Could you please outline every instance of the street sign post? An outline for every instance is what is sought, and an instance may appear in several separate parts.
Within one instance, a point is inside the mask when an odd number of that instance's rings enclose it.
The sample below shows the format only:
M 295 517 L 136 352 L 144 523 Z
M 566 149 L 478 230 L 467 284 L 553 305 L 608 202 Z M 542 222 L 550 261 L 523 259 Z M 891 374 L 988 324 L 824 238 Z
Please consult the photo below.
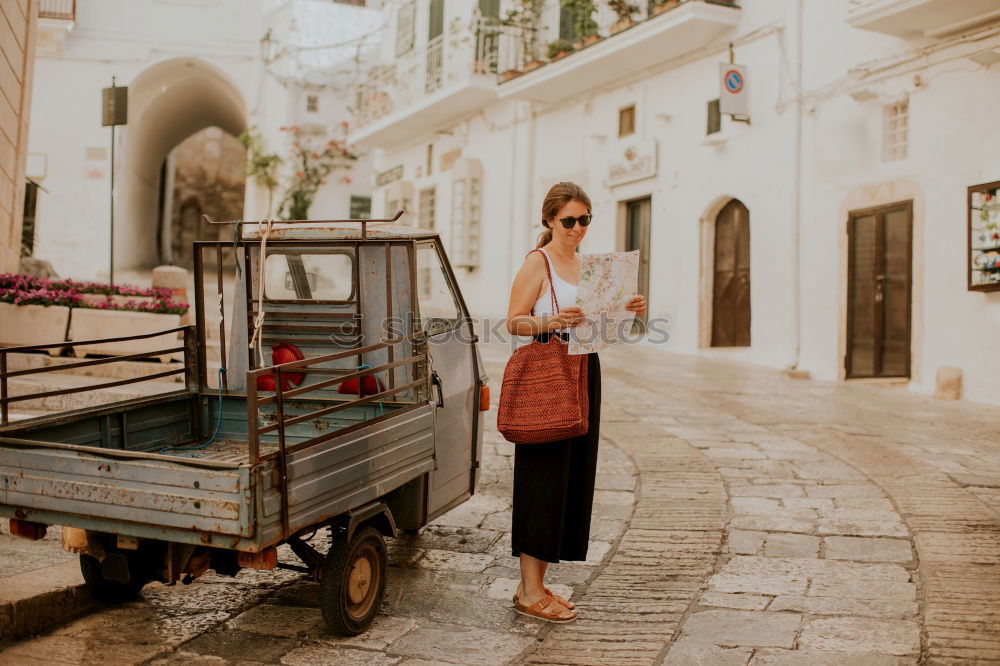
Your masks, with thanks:
M 720 73 L 720 113 L 731 115 L 734 119 L 749 119 L 749 106 L 747 78 L 747 70 L 746 66 L 729 63 L 720 63 L 719 69 Z
M 110 247 L 109 270 L 109 284 L 114 284 L 114 186 L 115 126 L 127 124 L 127 114 L 128 88 L 124 86 L 116 86 L 116 79 L 112 76 L 112 87 L 102 89 L 102 126 L 111 126 L 110 199 Z

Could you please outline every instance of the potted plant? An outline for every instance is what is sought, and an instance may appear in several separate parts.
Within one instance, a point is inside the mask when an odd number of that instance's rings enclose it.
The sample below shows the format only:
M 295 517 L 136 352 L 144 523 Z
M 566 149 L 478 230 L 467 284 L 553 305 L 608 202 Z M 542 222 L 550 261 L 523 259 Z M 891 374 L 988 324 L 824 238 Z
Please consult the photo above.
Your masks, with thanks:
M 639 11 L 639 6 L 627 0 L 609 0 L 608 5 L 615 13 L 618 19 L 611 28 L 611 33 L 615 34 L 634 24 L 633 15 Z
M 652 7 L 652 11 L 653 15 L 657 15 L 679 4 L 680 0 L 654 0 L 654 3 Z
M 500 20 L 501 24 L 515 29 L 522 48 L 522 72 L 529 72 L 545 63 L 538 56 L 538 38 L 539 22 L 542 0 L 516 0 L 514 7 L 508 10 L 505 18 Z
M 308 212 L 318 191 L 332 172 L 343 169 L 348 169 L 360 156 L 347 144 L 346 139 L 330 139 L 324 143 L 324 137 L 320 134 L 307 133 L 297 126 L 279 128 L 291 135 L 291 145 L 292 153 L 288 161 L 295 167 L 290 183 L 278 208 L 279 214 L 285 220 L 308 220 Z M 348 129 L 348 124 L 345 120 L 341 125 L 345 136 Z M 340 180 L 346 184 L 350 184 L 350 177 L 345 175 Z
M 560 0 L 561 7 L 569 11 L 574 18 L 574 33 L 580 37 L 574 45 L 578 48 L 582 48 L 602 39 L 598 33 L 598 25 L 593 17 L 597 9 L 594 0 Z
M 550 60 L 555 60 L 564 56 L 574 51 L 575 49 L 574 45 L 566 39 L 558 39 L 548 44 L 548 56 Z
M 70 290 L 50 287 L 48 280 L 23 275 L 1 274 L 0 279 L 0 346 L 14 346 L 66 341 L 71 307 L 81 302 L 80 295 Z M 50 354 L 58 354 L 62 348 L 51 348 L 44 351 Z

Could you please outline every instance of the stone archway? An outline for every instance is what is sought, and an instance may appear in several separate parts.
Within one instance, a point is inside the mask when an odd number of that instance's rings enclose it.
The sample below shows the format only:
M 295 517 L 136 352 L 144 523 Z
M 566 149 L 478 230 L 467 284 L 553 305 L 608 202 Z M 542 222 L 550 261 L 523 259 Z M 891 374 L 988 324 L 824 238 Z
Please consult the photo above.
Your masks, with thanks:
M 206 127 L 217 126 L 236 137 L 246 126 L 245 106 L 239 91 L 226 75 L 213 65 L 195 58 L 180 58 L 159 63 L 142 72 L 129 86 L 129 123 L 126 127 L 120 149 L 122 169 L 116 176 L 116 186 L 121 195 L 116 203 L 115 248 L 116 266 L 124 268 L 148 268 L 161 262 L 163 242 L 157 231 L 162 197 L 161 177 L 164 160 L 170 151 L 187 137 Z

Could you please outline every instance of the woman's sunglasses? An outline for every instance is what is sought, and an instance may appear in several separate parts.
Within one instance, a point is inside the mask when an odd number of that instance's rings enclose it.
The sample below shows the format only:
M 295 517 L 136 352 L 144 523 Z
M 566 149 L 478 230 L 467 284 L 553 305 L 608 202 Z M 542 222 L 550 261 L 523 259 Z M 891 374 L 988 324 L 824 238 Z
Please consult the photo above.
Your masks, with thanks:
M 583 227 L 588 226 L 592 220 L 593 216 L 590 214 L 585 214 L 578 217 L 564 217 L 559 220 L 562 224 L 564 228 L 568 230 L 573 228 L 577 221 Z

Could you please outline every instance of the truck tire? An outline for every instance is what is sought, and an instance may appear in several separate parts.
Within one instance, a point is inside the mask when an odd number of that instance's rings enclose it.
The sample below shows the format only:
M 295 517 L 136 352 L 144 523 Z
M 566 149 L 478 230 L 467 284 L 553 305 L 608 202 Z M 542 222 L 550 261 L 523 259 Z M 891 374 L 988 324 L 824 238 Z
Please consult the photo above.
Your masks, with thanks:
M 324 619 L 330 631 L 338 635 L 351 636 L 362 633 L 370 626 L 378 612 L 384 596 L 388 571 L 388 562 L 385 544 L 381 533 L 373 527 L 368 526 L 360 529 L 349 542 L 346 538 L 334 539 L 320 577 L 320 603 Z
M 109 580 L 103 577 L 101 562 L 90 555 L 80 554 L 80 566 L 82 574 L 89 591 L 94 598 L 105 603 L 121 603 L 135 599 L 148 579 L 135 564 L 134 558 L 127 558 L 131 580 L 125 583 Z

